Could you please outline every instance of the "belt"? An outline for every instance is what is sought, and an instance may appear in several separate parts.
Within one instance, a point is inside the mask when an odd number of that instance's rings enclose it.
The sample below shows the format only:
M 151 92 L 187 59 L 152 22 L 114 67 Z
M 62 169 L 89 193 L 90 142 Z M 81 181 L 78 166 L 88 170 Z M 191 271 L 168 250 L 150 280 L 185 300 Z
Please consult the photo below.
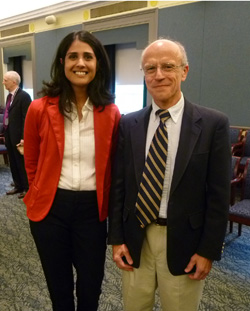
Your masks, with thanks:
M 159 217 L 155 220 L 155 224 L 159 226 L 167 226 L 167 218 L 159 218 Z

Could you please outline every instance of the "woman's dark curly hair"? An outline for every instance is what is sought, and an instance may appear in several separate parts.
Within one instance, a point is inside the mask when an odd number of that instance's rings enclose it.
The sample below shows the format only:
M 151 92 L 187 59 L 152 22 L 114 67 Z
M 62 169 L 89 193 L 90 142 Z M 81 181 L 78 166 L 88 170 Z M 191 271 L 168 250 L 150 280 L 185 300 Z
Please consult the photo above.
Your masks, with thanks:
M 95 77 L 88 86 L 87 91 L 90 99 L 94 106 L 105 108 L 105 106 L 113 102 L 114 96 L 109 92 L 111 75 L 110 72 L 110 65 L 108 56 L 101 42 L 90 33 L 86 31 L 80 31 L 76 32 L 73 32 L 67 35 L 61 42 L 57 50 L 55 58 L 52 64 L 50 73 L 51 77 L 51 82 L 43 82 L 44 86 L 39 94 L 44 96 L 47 95 L 53 97 L 60 95 L 59 104 L 59 110 L 64 116 L 66 112 L 71 112 L 72 110 L 71 102 L 76 100 L 70 81 L 66 77 L 64 71 L 64 62 L 66 54 L 74 40 L 78 40 L 86 43 L 93 49 L 97 62 L 97 68 Z

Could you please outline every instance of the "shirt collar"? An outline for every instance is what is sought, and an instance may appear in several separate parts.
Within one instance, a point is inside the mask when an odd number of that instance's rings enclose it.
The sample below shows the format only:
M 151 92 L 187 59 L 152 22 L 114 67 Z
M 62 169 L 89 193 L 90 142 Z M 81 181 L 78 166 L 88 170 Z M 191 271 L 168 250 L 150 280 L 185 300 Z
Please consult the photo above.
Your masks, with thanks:
M 84 106 L 83 106 L 82 110 L 88 110 L 93 111 L 93 105 L 89 98 L 89 96 L 86 101 Z
M 168 109 L 169 112 L 172 120 L 173 120 L 176 124 L 180 116 L 183 112 L 184 106 L 184 98 L 183 93 L 181 93 L 181 97 L 179 101 L 173 106 Z M 159 117 L 156 115 L 156 111 L 160 109 L 160 108 L 153 100 L 152 103 L 152 112 L 154 117 L 154 121 Z
M 93 111 L 94 107 L 93 109 L 93 105 L 89 98 L 90 97 L 88 97 L 84 105 L 83 106 L 82 111 L 86 110 Z M 73 113 L 77 113 L 77 109 L 75 104 L 72 102 L 73 108 Z
M 10 92 L 9 93 L 13 95 L 14 97 L 17 92 L 19 88 L 18 86 L 17 88 Z

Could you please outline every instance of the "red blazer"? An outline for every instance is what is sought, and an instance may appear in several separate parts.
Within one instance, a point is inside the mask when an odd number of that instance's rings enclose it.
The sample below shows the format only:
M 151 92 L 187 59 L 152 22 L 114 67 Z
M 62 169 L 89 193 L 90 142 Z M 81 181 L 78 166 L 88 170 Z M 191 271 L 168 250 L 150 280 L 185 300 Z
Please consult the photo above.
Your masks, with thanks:
M 29 190 L 24 198 L 24 202 L 27 207 L 27 215 L 30 220 L 35 221 L 39 221 L 46 217 L 52 205 L 57 189 L 61 171 L 64 151 L 64 118 L 59 111 L 58 102 L 60 97 L 51 98 L 46 96 L 32 102 L 27 112 L 24 131 L 25 150 L 24 152 L 25 166 L 27 173 L 29 184 Z M 120 114 L 116 105 L 112 104 L 105 107 L 104 111 L 100 112 L 99 108 L 94 107 L 95 156 L 96 178 L 97 196 L 100 222 L 105 220 L 108 214 L 108 205 L 111 180 L 111 164 L 117 139 L 118 124 L 120 119 Z

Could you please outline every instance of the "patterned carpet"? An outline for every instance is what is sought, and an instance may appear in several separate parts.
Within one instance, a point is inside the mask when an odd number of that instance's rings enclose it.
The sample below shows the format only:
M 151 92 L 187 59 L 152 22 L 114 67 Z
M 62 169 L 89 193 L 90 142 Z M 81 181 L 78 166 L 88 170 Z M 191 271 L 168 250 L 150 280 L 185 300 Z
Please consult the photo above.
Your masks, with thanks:
M 10 189 L 11 178 L 9 169 L 0 162 L 0 273 L 0 311 L 52 311 L 44 278 L 39 259 L 32 239 L 29 230 L 28 222 L 24 203 L 17 198 L 17 195 L 11 196 L 6 196 L 5 192 Z M 199 311 L 250 311 L 250 228 L 243 226 L 243 232 L 241 237 L 237 238 L 237 231 L 235 226 L 233 234 L 228 234 L 226 238 L 226 245 L 222 261 L 214 263 L 213 269 L 207 279 L 202 300 Z M 122 311 L 121 286 L 120 272 L 115 266 L 111 258 L 111 249 L 108 247 L 105 274 L 105 278 L 103 282 L 103 290 L 100 300 L 100 304 L 99 311 Z M 156 298 L 155 311 L 161 311 L 158 296 Z

